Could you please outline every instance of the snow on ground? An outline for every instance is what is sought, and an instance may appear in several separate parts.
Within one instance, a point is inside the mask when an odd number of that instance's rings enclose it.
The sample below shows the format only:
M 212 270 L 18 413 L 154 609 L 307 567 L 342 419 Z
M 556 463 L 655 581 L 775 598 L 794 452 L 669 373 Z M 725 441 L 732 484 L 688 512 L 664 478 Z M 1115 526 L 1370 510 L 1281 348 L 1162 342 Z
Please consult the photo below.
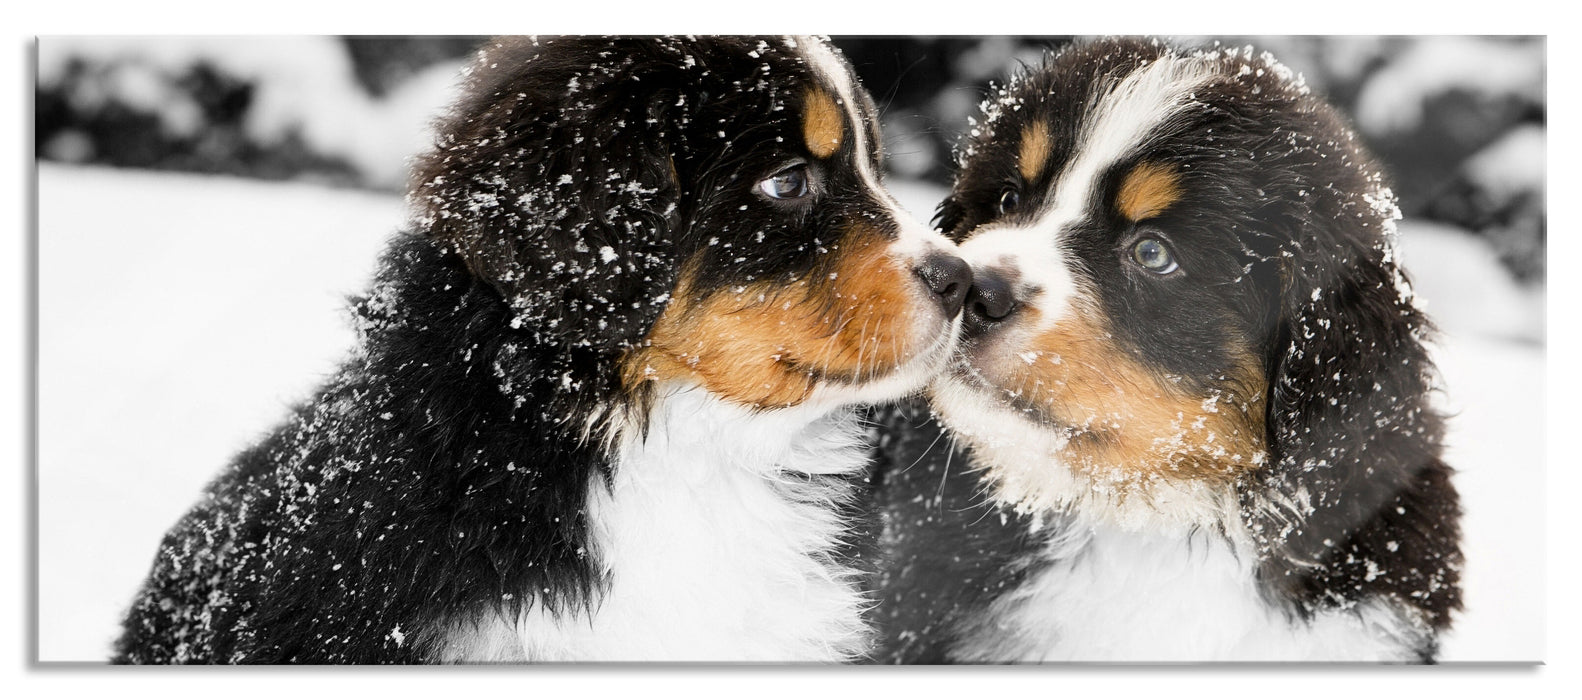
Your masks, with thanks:
M 202 487 L 238 449 L 267 430 L 329 373 L 353 339 L 342 298 L 366 285 L 384 241 L 402 221 L 399 198 L 230 179 L 43 166 L 39 173 L 38 586 L 40 660 L 104 659 L 120 615 L 149 566 L 161 536 L 192 504 Z
M 206 482 L 240 448 L 265 432 L 332 371 L 352 342 L 343 299 L 366 285 L 378 252 L 403 221 L 399 198 L 299 185 L 41 164 L 39 169 L 38 648 L 40 661 L 104 660 L 122 613 L 146 572 L 163 532 L 185 512 Z M 1437 356 L 1446 382 L 1445 406 L 1455 412 L 1448 454 L 1466 505 L 1467 610 L 1443 648 L 1445 661 L 1543 659 L 1543 494 L 1545 476 L 1542 444 L 1544 367 L 1542 294 L 1521 289 L 1507 279 L 1484 244 L 1461 231 L 1408 223 L 1402 226 L 1402 253 L 1425 305 L 1444 331 Z M 921 220 L 929 218 L 943 191 L 927 185 L 893 181 L 895 195 Z

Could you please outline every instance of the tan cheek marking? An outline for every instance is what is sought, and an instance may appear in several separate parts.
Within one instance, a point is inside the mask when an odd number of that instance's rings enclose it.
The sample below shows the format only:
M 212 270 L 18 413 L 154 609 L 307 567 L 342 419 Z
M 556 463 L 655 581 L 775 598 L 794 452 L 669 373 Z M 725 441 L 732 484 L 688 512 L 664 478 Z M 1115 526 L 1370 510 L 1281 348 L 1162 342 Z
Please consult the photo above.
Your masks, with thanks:
M 1261 465 L 1264 449 L 1264 381 L 1256 363 L 1247 358 L 1233 377 L 1227 378 L 1209 395 L 1193 395 L 1118 347 L 1097 314 L 1088 310 L 1034 337 L 1007 367 L 1002 387 L 1021 389 L 1023 398 L 1039 406 L 1070 431 L 1063 458 L 1069 466 L 1097 477 L 1153 477 L 1223 481 Z
M 650 332 L 647 345 L 627 356 L 622 380 L 629 391 L 648 381 L 688 378 L 698 382 L 718 396 L 756 407 L 786 407 L 804 402 L 824 376 L 861 380 L 883 377 L 906 360 L 916 341 L 912 337 L 913 304 L 901 266 L 889 259 L 886 242 L 870 230 L 857 229 L 842 238 L 844 251 L 821 277 L 777 285 L 759 284 L 740 290 L 719 290 L 690 305 L 693 276 L 685 275 L 670 304 Z
M 870 229 L 865 227 L 854 236 L 858 241 L 829 274 L 834 274 L 818 303 L 839 310 L 831 326 L 837 329 L 834 344 L 818 341 L 824 348 L 817 357 L 822 370 L 846 376 L 869 377 L 892 370 L 906 361 L 912 348 L 916 298 L 911 289 L 918 284 L 911 274 L 888 254 L 889 242 Z M 811 348 L 805 348 L 803 356 L 810 356 Z
M 807 148 L 815 157 L 826 158 L 838 150 L 843 139 L 844 121 L 841 111 L 831 96 L 822 90 L 814 88 L 808 90 L 805 96 L 803 108 L 803 135 Z
M 1178 172 L 1168 166 L 1155 163 L 1141 163 L 1132 169 L 1126 176 L 1117 194 L 1116 209 L 1130 221 L 1136 222 L 1158 215 L 1175 203 L 1181 197 L 1180 177 Z
M 1022 133 L 1019 154 L 1019 170 L 1025 182 L 1033 182 L 1042 172 L 1049 156 L 1049 135 L 1048 128 L 1043 122 L 1036 122 L 1024 129 Z

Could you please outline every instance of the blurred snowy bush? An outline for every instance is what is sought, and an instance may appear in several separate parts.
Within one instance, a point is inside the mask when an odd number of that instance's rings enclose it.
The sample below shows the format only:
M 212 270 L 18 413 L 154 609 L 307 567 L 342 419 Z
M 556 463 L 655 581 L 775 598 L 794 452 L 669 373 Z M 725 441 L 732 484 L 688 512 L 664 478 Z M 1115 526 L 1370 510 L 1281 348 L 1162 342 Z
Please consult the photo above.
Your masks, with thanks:
M 404 186 L 407 159 L 429 145 L 427 126 L 446 102 L 474 40 L 449 38 L 231 37 L 180 36 L 170 37 L 97 36 L 93 37 L 46 37 L 39 39 L 35 147 L 39 157 L 55 161 L 256 176 L 271 179 L 307 179 L 393 190 Z
M 46 37 L 39 40 L 36 148 L 41 159 L 247 175 L 276 179 L 309 179 L 388 190 L 402 188 L 407 159 L 427 146 L 427 125 L 447 100 L 462 61 L 478 40 L 470 37 Z M 1542 282 L 1544 274 L 1545 206 L 1546 43 L 1544 37 L 1465 37 L 1271 36 L 1267 37 L 1175 37 L 1176 43 L 1248 45 L 1271 52 L 1304 76 L 1314 89 L 1353 117 L 1359 132 L 1392 172 L 1406 217 L 1472 231 L 1490 241 L 1511 273 L 1524 282 Z M 883 109 L 890 170 L 900 177 L 947 185 L 951 175 L 951 149 L 989 84 L 1071 40 L 1063 37 L 891 37 L 836 37 Z

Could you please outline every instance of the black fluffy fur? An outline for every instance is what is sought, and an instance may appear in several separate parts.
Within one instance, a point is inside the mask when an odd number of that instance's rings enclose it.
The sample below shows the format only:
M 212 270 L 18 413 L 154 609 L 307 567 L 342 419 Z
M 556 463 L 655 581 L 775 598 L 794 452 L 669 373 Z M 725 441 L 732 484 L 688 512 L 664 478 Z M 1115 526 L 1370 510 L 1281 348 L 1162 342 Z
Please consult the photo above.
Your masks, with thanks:
M 373 295 L 357 304 L 365 350 L 269 438 L 243 454 L 165 539 L 145 589 L 135 602 L 117 646 L 116 661 L 140 663 L 332 663 L 413 662 L 426 659 L 426 642 L 418 634 L 434 621 L 495 604 L 509 610 L 535 602 L 558 610 L 589 603 L 598 581 L 590 562 L 572 544 L 584 539 L 587 526 L 581 507 L 589 469 L 605 466 L 595 448 L 572 438 L 575 429 L 538 416 L 572 415 L 583 398 L 563 394 L 557 369 L 596 365 L 598 359 L 546 352 L 532 343 L 530 331 L 511 329 L 512 311 L 489 286 L 467 273 L 459 258 L 421 237 L 403 237 L 385 257 Z M 508 384 L 501 376 L 525 378 L 522 384 Z
M 1106 178 L 1097 197 L 1110 202 L 1121 175 L 1142 159 L 1183 165 L 1183 199 L 1150 225 L 1169 232 L 1193 283 L 1159 287 L 1131 282 L 1109 251 L 1126 225 L 1114 212 L 1102 212 L 1069 233 L 1070 254 L 1079 259 L 1124 344 L 1158 372 L 1202 383 L 1230 372 L 1226 348 L 1245 348 L 1261 361 L 1269 392 L 1266 418 L 1268 461 L 1237 484 L 1242 520 L 1256 538 L 1264 597 L 1298 620 L 1375 596 L 1418 612 L 1431 630 L 1417 655 L 1429 662 L 1436 652 L 1434 639 L 1461 606 L 1458 498 L 1440 454 L 1445 421 L 1429 404 L 1436 376 L 1423 344 L 1432 326 L 1397 286 L 1402 274 L 1387 242 L 1390 213 L 1367 198 L 1379 190 L 1375 165 L 1336 111 L 1267 70 L 1238 80 L 1219 79 L 1194 94 L 1202 108 L 1184 110 Z M 1016 517 L 987 504 L 970 452 L 954 452 L 931 419 L 899 413 L 880 423 L 889 434 L 877 457 L 887 550 L 877 619 L 883 631 L 879 659 L 892 662 L 946 662 L 960 621 L 978 615 L 1008 581 L 1032 566 L 1023 556 L 1038 549 Z M 1072 156 L 1081 122 L 1096 88 L 1158 58 L 1166 48 L 1147 41 L 1124 39 L 1082 43 L 1032 69 L 997 96 L 1024 100 L 963 144 L 963 162 L 953 193 L 939 208 L 937 223 L 959 242 L 985 223 L 1021 215 L 1047 194 L 1047 181 L 1024 183 L 1017 174 L 1016 137 L 1032 119 L 1051 124 L 1050 172 Z M 1292 503 L 1299 488 L 1312 495 L 1310 513 L 1271 508 L 1270 503 Z M 1252 55 L 1221 54 L 1222 74 L 1233 77 Z M 1022 203 L 1006 215 L 995 207 L 1007 188 L 1018 192 Z

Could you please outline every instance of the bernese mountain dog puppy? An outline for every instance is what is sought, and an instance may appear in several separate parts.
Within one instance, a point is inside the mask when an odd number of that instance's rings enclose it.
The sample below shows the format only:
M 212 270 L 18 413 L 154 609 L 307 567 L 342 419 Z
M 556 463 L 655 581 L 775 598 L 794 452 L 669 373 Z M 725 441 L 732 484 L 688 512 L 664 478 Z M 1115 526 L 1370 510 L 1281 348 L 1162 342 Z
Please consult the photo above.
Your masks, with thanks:
M 416 164 L 410 194 L 414 229 L 391 244 L 369 293 L 354 304 L 361 342 L 339 372 L 266 438 L 240 455 L 166 537 L 126 620 L 114 659 L 139 663 L 373 663 L 610 660 L 845 661 L 867 650 L 864 591 L 850 551 L 850 517 L 869 454 L 858 407 L 918 390 L 950 361 L 971 273 L 951 241 L 909 218 L 883 187 L 875 106 L 838 53 L 823 40 L 800 38 L 578 38 L 491 40 L 468 70 L 463 97 L 438 127 L 437 147 Z
M 1395 252 L 1395 200 L 1375 162 L 1338 114 L 1271 57 L 1249 49 L 1179 50 L 1150 40 L 1115 39 L 1076 44 L 993 92 L 958 152 L 959 176 L 937 218 L 974 269 L 960 361 L 928 391 L 935 415 L 918 405 L 882 413 L 880 504 L 883 516 L 879 661 L 907 663 L 1097 660 L 1334 660 L 1429 661 L 1459 602 L 1459 499 L 1440 455 L 1444 421 L 1429 402 L 1436 378 L 1424 345 L 1429 323 L 1417 308 Z

